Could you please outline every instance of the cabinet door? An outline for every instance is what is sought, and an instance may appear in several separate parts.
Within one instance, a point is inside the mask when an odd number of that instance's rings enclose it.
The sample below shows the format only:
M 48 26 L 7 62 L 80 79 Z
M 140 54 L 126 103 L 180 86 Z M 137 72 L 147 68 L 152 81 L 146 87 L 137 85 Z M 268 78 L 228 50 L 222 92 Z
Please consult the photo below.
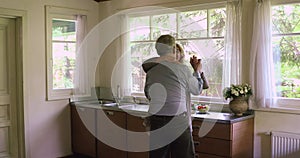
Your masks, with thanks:
M 75 105 L 71 105 L 71 127 L 72 147 L 72 152 L 77 153 L 85 155 L 92 157 L 96 157 L 96 140 L 93 134 L 91 133 L 95 133 L 95 120 L 96 118 L 94 109 L 88 108 L 77 107 L 77 110 Z M 86 127 L 84 123 L 84 122 L 89 122 L 89 128 Z M 85 120 L 83 122 L 82 118 Z M 80 116 L 84 116 L 84 117 L 80 117 Z M 92 130 L 91 132 L 88 130 Z
M 233 136 L 232 153 L 232 157 L 235 158 L 243 157 L 244 158 L 252 158 L 253 156 L 253 148 L 254 130 L 254 118 L 250 119 L 239 122 L 233 124 Z
M 209 154 L 226 157 L 230 157 L 231 151 L 231 141 L 227 140 L 218 139 L 214 138 L 210 138 L 206 137 L 200 138 L 196 136 L 194 136 L 195 151 L 202 154 L 206 154 L 209 155 Z
M 128 132 L 132 131 L 137 132 L 146 132 L 146 128 L 143 124 L 144 120 L 144 118 L 138 116 L 134 116 L 129 114 L 127 114 L 127 128 Z M 145 139 L 141 140 L 142 139 L 137 139 L 132 135 L 128 134 L 127 137 L 127 144 L 129 147 L 132 143 L 132 148 L 139 145 L 141 146 L 145 146 L 149 145 L 149 137 L 145 136 Z M 128 152 L 128 158 L 147 158 L 149 157 L 149 153 L 148 151 L 146 152 Z
M 99 110 L 97 110 L 97 138 L 105 139 L 109 141 L 115 142 L 119 145 L 123 147 L 126 147 L 126 113 L 117 111 L 103 110 L 105 111 Z M 100 158 L 115 158 L 113 157 L 120 158 L 126 158 L 127 156 L 127 152 L 122 150 L 117 149 L 116 147 L 110 146 L 100 140 L 97 140 L 97 157 Z M 115 124 L 119 127 L 124 129 L 123 131 L 119 131 L 114 128 Z M 106 121 L 107 117 L 111 122 Z

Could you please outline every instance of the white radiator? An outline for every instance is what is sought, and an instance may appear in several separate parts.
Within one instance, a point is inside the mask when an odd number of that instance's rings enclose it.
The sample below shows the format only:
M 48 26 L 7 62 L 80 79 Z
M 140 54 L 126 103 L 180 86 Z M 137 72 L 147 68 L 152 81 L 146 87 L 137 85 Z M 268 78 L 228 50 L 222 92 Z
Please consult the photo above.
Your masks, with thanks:
M 300 158 L 300 134 L 283 132 L 277 132 L 273 131 L 275 132 L 271 132 L 271 136 L 272 154 L 272 158 Z

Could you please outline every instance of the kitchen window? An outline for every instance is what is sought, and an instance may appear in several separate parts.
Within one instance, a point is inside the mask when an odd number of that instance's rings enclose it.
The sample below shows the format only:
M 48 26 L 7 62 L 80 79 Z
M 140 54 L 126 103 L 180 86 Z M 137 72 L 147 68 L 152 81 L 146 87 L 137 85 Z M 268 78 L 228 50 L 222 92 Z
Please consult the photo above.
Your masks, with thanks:
M 144 93 L 144 86 L 146 74 L 144 72 L 141 66 L 144 61 L 157 55 L 155 48 L 155 41 L 160 35 L 167 34 L 173 35 L 178 43 L 182 45 L 185 51 L 185 59 L 186 64 L 189 64 L 189 59 L 193 54 L 202 59 L 203 66 L 203 70 L 209 82 L 210 86 L 209 90 L 204 90 L 201 97 L 218 98 L 222 98 L 222 87 L 224 52 L 224 39 L 225 31 L 226 11 L 225 4 L 220 5 L 208 8 L 186 8 L 177 12 L 171 12 L 147 15 L 130 15 L 128 18 L 129 27 L 131 31 L 129 35 L 131 52 L 131 76 L 132 78 L 131 91 L 136 94 L 140 94 Z
M 272 6 L 272 47 L 274 58 L 275 65 L 276 83 L 277 96 L 279 97 L 277 105 L 287 107 L 290 105 L 299 105 L 300 99 L 300 19 L 300 3 L 294 3 L 292 4 L 284 4 L 276 5 Z
M 69 98 L 72 94 L 72 90 L 74 87 L 73 83 L 74 75 L 74 70 L 76 62 L 76 51 L 77 39 L 76 37 L 78 24 L 77 23 L 76 16 L 86 14 L 81 11 L 70 9 L 48 6 L 46 6 L 46 20 L 47 42 L 47 99 L 49 100 L 64 99 Z

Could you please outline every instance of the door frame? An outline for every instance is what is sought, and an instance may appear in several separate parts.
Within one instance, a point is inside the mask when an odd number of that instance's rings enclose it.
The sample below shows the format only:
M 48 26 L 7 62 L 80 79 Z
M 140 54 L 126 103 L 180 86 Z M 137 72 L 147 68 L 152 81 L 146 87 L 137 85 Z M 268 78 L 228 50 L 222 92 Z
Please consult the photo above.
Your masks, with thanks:
M 16 105 L 17 115 L 18 143 L 18 157 L 21 158 L 25 158 L 26 156 L 25 143 L 26 143 L 25 136 L 26 135 L 25 130 L 25 121 L 24 123 L 25 110 L 24 106 L 26 102 L 26 97 L 23 92 L 26 88 L 24 84 L 23 68 L 24 60 L 23 55 L 26 54 L 27 46 L 26 42 L 27 36 L 27 15 L 26 11 L 4 8 L 0 8 L 0 17 L 7 18 L 12 18 L 16 19 L 16 32 L 15 30 L 16 38 L 16 47 L 15 51 L 16 57 L 15 61 L 16 61 L 16 80 L 17 84 L 16 87 L 16 99 L 17 97 Z

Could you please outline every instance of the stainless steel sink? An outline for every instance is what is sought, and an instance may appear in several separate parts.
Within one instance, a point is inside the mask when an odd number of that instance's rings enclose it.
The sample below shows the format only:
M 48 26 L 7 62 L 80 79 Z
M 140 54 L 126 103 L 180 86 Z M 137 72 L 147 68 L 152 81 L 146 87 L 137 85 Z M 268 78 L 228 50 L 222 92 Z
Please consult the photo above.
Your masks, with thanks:
M 99 100 L 99 104 L 102 106 L 116 106 L 117 104 L 117 103 L 111 100 Z
M 130 103 L 126 103 L 124 104 L 120 104 L 119 107 L 120 109 L 127 110 L 136 111 L 147 112 L 149 108 L 149 105 L 143 104 L 136 104 Z

